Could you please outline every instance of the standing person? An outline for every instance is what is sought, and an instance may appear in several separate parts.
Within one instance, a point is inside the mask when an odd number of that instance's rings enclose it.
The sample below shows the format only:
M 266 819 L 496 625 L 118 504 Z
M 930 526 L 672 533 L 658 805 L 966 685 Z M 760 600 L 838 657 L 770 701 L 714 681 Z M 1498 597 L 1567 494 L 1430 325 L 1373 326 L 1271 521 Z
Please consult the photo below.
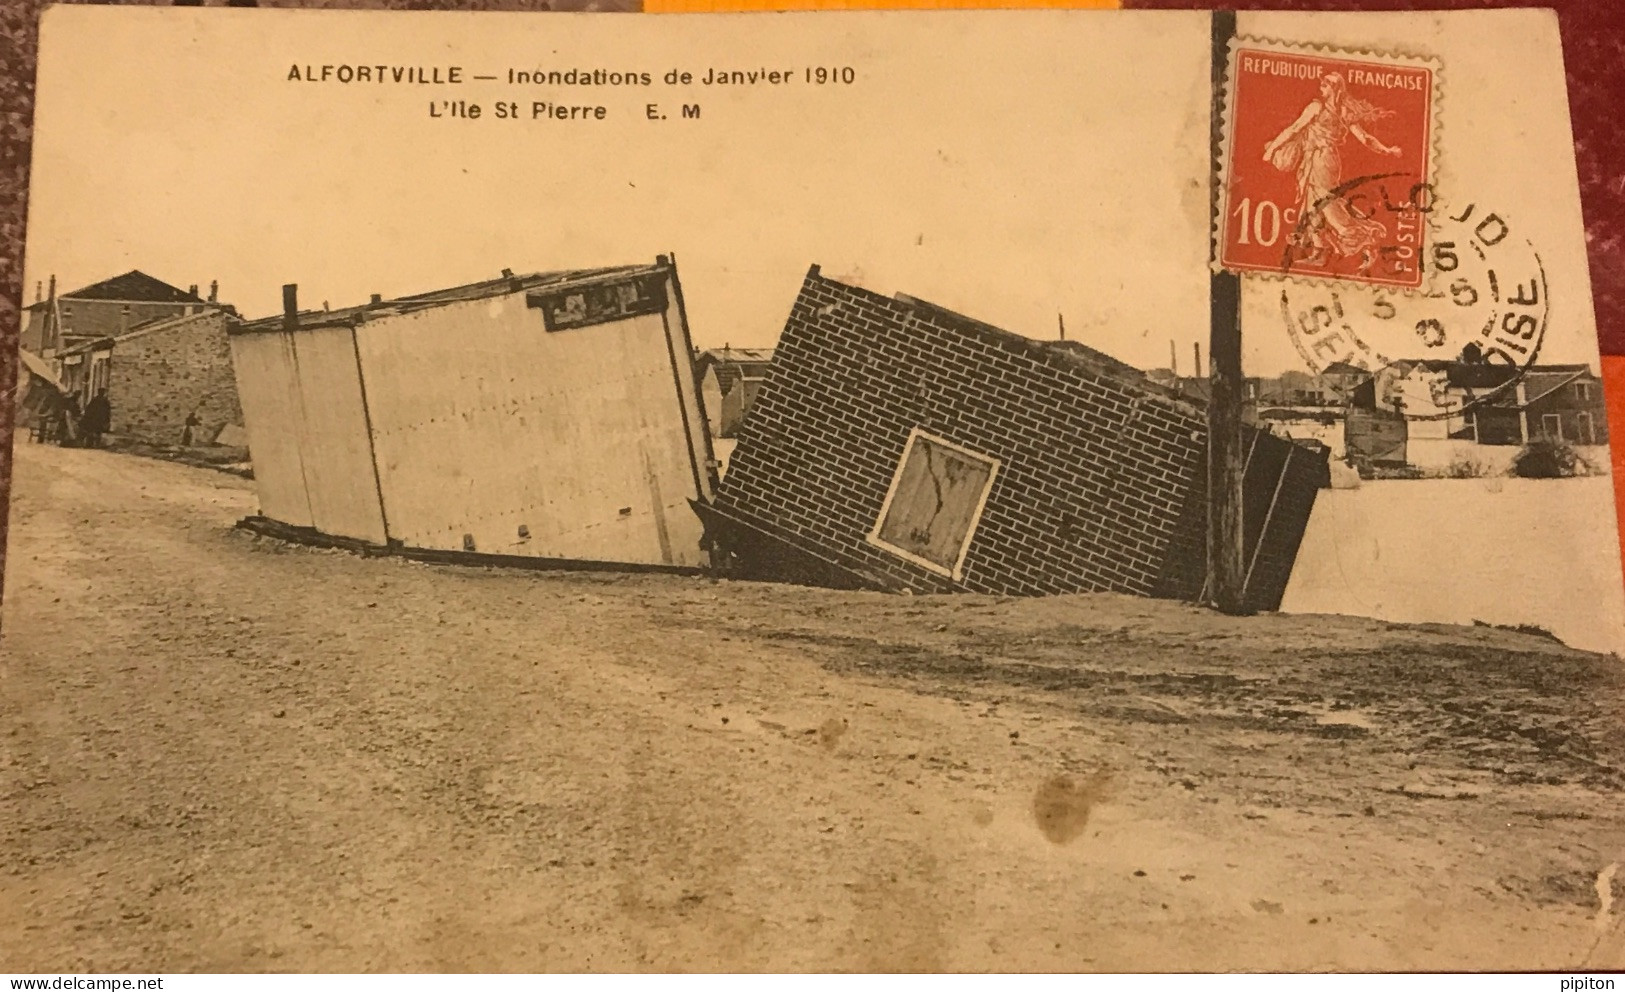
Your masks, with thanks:
M 111 408 L 106 389 L 98 389 L 96 394 L 85 407 L 82 423 L 87 446 L 95 448 L 101 447 L 102 437 L 109 429 L 111 424 Z
M 38 415 L 38 436 L 41 443 L 50 444 L 61 444 L 66 436 L 65 424 L 67 415 L 66 397 L 54 388 L 50 388 L 44 395 Z
M 181 441 L 182 447 L 190 447 L 194 441 L 194 430 L 202 424 L 196 408 L 185 419 Z

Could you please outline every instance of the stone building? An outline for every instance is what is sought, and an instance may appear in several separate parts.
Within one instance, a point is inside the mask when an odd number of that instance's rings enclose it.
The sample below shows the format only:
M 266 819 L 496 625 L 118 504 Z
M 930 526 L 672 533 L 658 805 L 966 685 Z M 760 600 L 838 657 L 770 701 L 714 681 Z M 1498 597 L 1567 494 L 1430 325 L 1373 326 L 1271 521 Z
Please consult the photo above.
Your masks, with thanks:
M 40 286 L 36 292 L 36 301 L 27 308 L 21 332 L 21 347 L 47 359 L 88 340 L 115 338 L 144 323 L 198 313 L 217 301 L 218 286 L 212 285 L 207 301 L 198 296 L 198 286 L 182 290 L 135 269 L 131 271 L 60 296 L 56 295 L 54 275 L 48 296 Z
M 196 286 L 182 290 L 136 270 L 57 297 L 53 282 L 50 293 L 27 309 L 23 330 L 23 349 L 35 352 L 52 365 L 66 387 L 84 404 L 101 389 L 107 390 L 113 412 L 111 436 L 155 445 L 204 444 L 214 441 L 226 427 L 242 423 L 226 330 L 237 319 L 234 309 L 218 302 L 218 284 L 211 285 L 207 300 L 198 296 Z
M 1200 407 L 1121 362 L 1081 345 L 1024 338 L 906 296 L 890 298 L 823 277 L 815 265 L 807 275 L 714 502 L 698 507 L 722 556 L 740 576 L 852 588 L 1023 594 L 1105 591 L 1182 598 L 1200 597 L 1206 578 L 1206 419 Z M 1248 427 L 1246 487 L 1247 604 L 1273 610 L 1281 599 L 1318 490 L 1327 480 L 1326 454 Z

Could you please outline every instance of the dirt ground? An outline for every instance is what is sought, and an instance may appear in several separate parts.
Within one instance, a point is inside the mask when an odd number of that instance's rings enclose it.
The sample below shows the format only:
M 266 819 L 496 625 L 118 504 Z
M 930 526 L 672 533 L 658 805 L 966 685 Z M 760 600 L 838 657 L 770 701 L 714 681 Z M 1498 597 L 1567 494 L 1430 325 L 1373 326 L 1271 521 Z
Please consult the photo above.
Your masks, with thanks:
M 1621 662 L 1512 632 L 1319 617 L 1225 618 L 1184 606 L 1108 595 L 1029 600 L 883 596 L 665 577 L 506 572 L 430 566 L 291 547 L 230 528 L 256 506 L 249 482 L 219 472 L 109 453 L 18 445 L 0 677 L 0 970 L 20 971 L 1604 969 L 1625 967 L 1612 865 L 1625 860 L 1625 730 Z

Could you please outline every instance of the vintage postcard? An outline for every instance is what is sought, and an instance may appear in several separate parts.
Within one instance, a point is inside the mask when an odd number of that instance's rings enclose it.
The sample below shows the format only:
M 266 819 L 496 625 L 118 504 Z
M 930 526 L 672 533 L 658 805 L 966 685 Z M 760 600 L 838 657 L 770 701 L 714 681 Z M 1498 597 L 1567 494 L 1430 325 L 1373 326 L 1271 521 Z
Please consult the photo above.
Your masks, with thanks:
M 0 958 L 27 972 L 1088 971 L 1585 971 L 1625 967 L 1617 874 L 1625 853 L 1625 613 L 1602 383 L 1556 17 L 1537 10 L 1365 14 L 1029 11 L 621 16 L 63 7 L 45 13 L 41 39 L 0 681 Z

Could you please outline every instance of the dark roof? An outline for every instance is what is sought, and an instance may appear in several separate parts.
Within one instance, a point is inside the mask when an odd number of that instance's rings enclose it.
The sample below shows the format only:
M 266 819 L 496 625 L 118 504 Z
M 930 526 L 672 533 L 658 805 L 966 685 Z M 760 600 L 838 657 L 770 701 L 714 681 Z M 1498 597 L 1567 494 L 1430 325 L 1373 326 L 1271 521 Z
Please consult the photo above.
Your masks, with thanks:
M 1553 378 L 1572 379 L 1587 377 L 1596 378 L 1595 374 L 1587 364 L 1533 365 L 1521 369 L 1500 364 L 1476 364 L 1450 363 L 1447 367 L 1447 381 L 1452 386 L 1471 388 L 1495 388 L 1504 386 L 1518 379 L 1533 380 Z
M 724 395 L 730 392 L 738 382 L 748 379 L 755 379 L 764 377 L 772 361 L 773 349 L 755 348 L 726 348 L 701 351 L 695 361 L 695 373 L 702 377 L 709 371 L 715 375 L 718 386 Z
M 1526 376 L 1549 375 L 1576 376 L 1583 375 L 1596 378 L 1596 374 L 1588 364 L 1563 364 L 1561 365 L 1534 365 L 1527 367 L 1524 371 Z
M 131 271 L 70 293 L 61 294 L 60 299 L 122 301 L 200 304 L 206 302 L 192 292 L 187 292 L 159 280 L 138 270 Z
M 1347 362 L 1339 361 L 1332 363 L 1322 370 L 1321 375 L 1372 375 L 1369 371 L 1357 367 Z
M 635 265 L 502 276 L 496 279 L 334 310 L 302 310 L 297 314 L 298 329 L 353 326 L 372 317 L 381 317 L 433 308 L 455 303 L 507 295 L 539 288 L 569 288 L 665 270 L 663 262 L 651 265 Z M 284 328 L 284 314 L 277 314 L 240 324 L 230 329 L 233 334 L 278 331 Z
M 1497 388 L 1505 385 L 1518 377 L 1518 370 L 1504 365 L 1474 364 L 1452 363 L 1447 370 L 1447 381 L 1450 386 L 1465 388 Z

